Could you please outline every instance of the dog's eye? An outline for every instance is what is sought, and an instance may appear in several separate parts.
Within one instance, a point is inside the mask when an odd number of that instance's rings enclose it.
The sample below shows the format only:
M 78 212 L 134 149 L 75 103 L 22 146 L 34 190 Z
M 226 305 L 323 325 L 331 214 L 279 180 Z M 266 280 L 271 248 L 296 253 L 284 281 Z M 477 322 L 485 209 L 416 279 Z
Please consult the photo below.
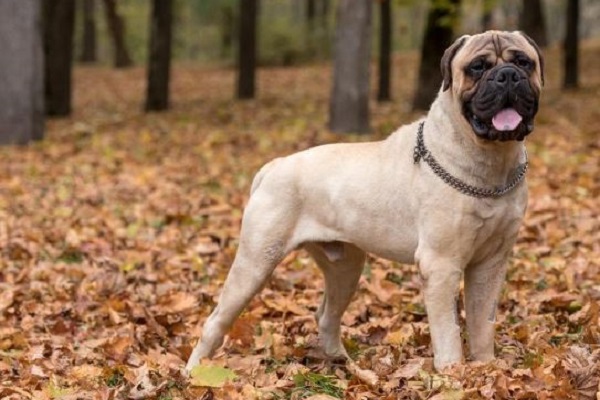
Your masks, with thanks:
M 523 57 L 519 57 L 515 59 L 514 62 L 517 66 L 524 69 L 528 69 L 531 68 L 532 64 L 532 62 L 528 59 Z
M 468 68 L 470 73 L 474 75 L 478 75 L 481 74 L 490 67 L 490 64 L 484 60 L 482 59 L 481 59 L 473 61 L 471 64 L 470 63 Z

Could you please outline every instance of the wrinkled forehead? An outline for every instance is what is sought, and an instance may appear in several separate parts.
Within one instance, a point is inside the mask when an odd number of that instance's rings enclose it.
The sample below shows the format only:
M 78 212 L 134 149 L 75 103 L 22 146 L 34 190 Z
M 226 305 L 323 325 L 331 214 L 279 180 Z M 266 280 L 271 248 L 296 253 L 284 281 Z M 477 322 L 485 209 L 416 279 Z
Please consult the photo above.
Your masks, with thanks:
M 487 56 L 491 56 L 505 59 L 516 52 L 520 52 L 524 53 L 532 59 L 537 61 L 538 57 L 536 51 L 528 42 L 523 35 L 515 32 L 489 31 L 484 33 L 470 36 L 465 43 L 462 50 L 467 54 L 474 57 Z

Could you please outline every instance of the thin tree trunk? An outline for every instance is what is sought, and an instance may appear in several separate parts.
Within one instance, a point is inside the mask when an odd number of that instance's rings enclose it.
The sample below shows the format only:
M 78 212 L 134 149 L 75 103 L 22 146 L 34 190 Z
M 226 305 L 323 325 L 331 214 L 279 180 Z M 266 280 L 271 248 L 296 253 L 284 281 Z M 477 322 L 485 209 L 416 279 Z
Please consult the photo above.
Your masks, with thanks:
M 317 15 L 316 10 L 316 0 L 306 0 L 305 26 L 305 32 L 306 48 L 307 52 L 313 59 L 316 55 L 317 51 L 316 35 L 315 34 L 316 23 L 315 25 Z
M 421 50 L 421 60 L 418 77 L 418 84 L 413 101 L 413 109 L 418 110 L 427 110 L 435 98 L 439 90 L 442 80 L 440 69 L 440 61 L 446 48 L 452 44 L 453 36 L 453 31 L 452 24 L 447 21 L 454 21 L 459 9 L 460 0 L 450 0 L 447 5 L 436 5 L 436 1 L 431 1 L 428 16 L 426 30 Z
M 227 4 L 220 6 L 220 15 L 221 39 L 221 57 L 224 58 L 230 56 L 231 50 L 233 44 L 233 40 L 235 28 L 235 22 L 234 9 L 231 4 Z
M 391 0 L 382 0 L 380 3 L 380 35 L 379 58 L 379 79 L 378 102 L 387 101 L 391 100 L 390 90 L 391 88 L 391 65 L 392 43 L 392 8 Z
M 320 15 L 323 25 L 326 26 L 328 25 L 329 15 L 330 4 L 330 0 L 321 0 L 321 6 Z
M 369 109 L 368 104 L 369 88 L 370 40 L 372 5 L 372 1 L 339 0 L 338 5 L 334 52 L 333 86 L 330 102 L 330 119 L 329 126 L 332 131 L 339 133 L 365 133 L 369 131 Z
M 41 140 L 43 136 L 44 121 L 43 108 L 43 48 L 41 26 L 41 9 L 42 3 L 38 0 L 0 0 L 0 58 L 0 144 L 25 144 L 32 140 Z
M 88 63 L 97 62 L 97 46 L 96 33 L 95 10 L 95 0 L 83 0 L 82 5 L 83 24 L 82 35 L 82 50 L 79 59 L 80 62 Z
M 306 13 L 306 17 L 308 25 L 312 25 L 316 15 L 316 0 L 306 0 L 306 6 L 307 4 Z
M 116 4 L 116 0 L 104 0 L 105 10 L 107 22 L 113 42 L 115 54 L 114 65 L 117 68 L 123 68 L 131 66 L 133 64 L 125 43 L 125 26 L 123 18 L 117 13 Z
M 492 29 L 492 15 L 491 11 L 485 11 L 482 16 L 482 23 L 483 31 L 486 31 Z
M 482 8 L 483 6 L 481 24 L 484 32 L 488 30 L 493 29 L 493 11 L 496 4 L 496 0 L 483 0 Z
M 150 38 L 150 44 L 148 66 L 148 79 L 147 94 L 145 108 L 146 111 L 160 111 L 169 108 L 169 85 L 171 52 L 172 30 L 172 0 L 153 0 L 150 27 L 151 31 Z
M 565 70 L 564 81 L 564 88 L 578 88 L 578 62 L 579 40 L 578 34 L 579 24 L 579 0 L 569 0 L 567 3 L 567 15 L 566 34 L 564 42 L 564 66 Z
M 249 99 L 254 98 L 255 94 L 256 46 L 258 7 L 258 0 L 240 0 L 240 22 L 238 48 L 238 73 L 237 96 L 240 99 Z
M 45 90 L 46 114 L 50 116 L 68 116 L 71 111 L 71 88 L 73 49 L 73 37 L 75 17 L 75 0 L 44 0 L 43 5 L 44 45 L 45 61 L 44 65 L 45 73 Z
M 541 0 L 523 0 L 522 10 L 520 16 L 520 25 L 522 30 L 527 34 L 541 47 L 545 47 L 548 43 L 547 38 L 546 27 L 543 10 L 543 5 Z

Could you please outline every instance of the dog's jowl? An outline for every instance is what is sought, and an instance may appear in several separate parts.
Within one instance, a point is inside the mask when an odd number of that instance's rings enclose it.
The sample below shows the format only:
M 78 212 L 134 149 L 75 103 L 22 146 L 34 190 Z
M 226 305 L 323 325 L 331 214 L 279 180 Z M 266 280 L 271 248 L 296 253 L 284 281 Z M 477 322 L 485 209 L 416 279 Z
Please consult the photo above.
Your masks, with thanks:
M 303 247 L 312 255 L 323 272 L 325 283 L 324 298 L 317 312 L 319 339 L 325 353 L 332 357 L 348 357 L 340 339 L 341 318 L 357 286 L 367 252 L 403 263 L 416 263 L 423 278 L 424 299 L 429 321 L 436 369 L 463 361 L 460 333 L 455 308 L 461 279 L 465 279 L 465 307 L 470 359 L 488 361 L 494 358 L 494 325 L 498 298 L 505 275 L 506 263 L 526 208 L 527 190 L 524 180 L 528 163 L 523 139 L 532 132 L 543 78 L 543 60 L 535 43 L 521 32 L 490 31 L 481 34 L 461 37 L 447 50 L 441 61 L 443 81 L 438 95 L 425 118 L 400 128 L 383 141 L 366 143 L 324 145 L 271 161 L 262 168 L 255 177 L 243 219 L 238 250 L 216 308 L 205 323 L 202 336 L 187 364 L 188 371 L 220 346 L 226 333 L 243 309 L 264 284 L 278 263 L 292 250 Z

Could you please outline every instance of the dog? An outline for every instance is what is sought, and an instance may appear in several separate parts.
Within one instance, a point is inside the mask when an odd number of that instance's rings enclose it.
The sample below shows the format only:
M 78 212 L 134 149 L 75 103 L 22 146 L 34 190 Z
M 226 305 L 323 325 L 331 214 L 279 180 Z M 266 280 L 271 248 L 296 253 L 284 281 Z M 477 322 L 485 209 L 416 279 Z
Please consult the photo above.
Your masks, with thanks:
M 292 250 L 303 247 L 310 253 L 324 274 L 325 288 L 322 302 L 316 313 L 320 343 L 326 355 L 333 358 L 348 357 L 340 337 L 341 319 L 357 287 L 367 252 L 402 263 L 416 263 L 423 281 L 423 291 L 434 355 L 434 367 L 439 370 L 464 361 L 457 310 L 460 283 L 464 276 L 466 321 L 470 359 L 487 362 L 494 358 L 494 327 L 497 305 L 506 271 L 506 264 L 527 206 L 527 189 L 524 178 L 528 166 L 524 139 L 533 129 L 543 80 L 543 57 L 533 39 L 520 32 L 489 31 L 481 34 L 461 36 L 446 50 L 441 61 L 443 85 L 425 118 L 402 127 L 382 141 L 322 145 L 269 162 L 255 176 L 243 218 L 237 252 L 216 307 L 204 325 L 201 339 L 194 349 L 186 365 L 187 372 L 221 346 L 225 334 L 245 307 L 263 286 L 279 262 Z

